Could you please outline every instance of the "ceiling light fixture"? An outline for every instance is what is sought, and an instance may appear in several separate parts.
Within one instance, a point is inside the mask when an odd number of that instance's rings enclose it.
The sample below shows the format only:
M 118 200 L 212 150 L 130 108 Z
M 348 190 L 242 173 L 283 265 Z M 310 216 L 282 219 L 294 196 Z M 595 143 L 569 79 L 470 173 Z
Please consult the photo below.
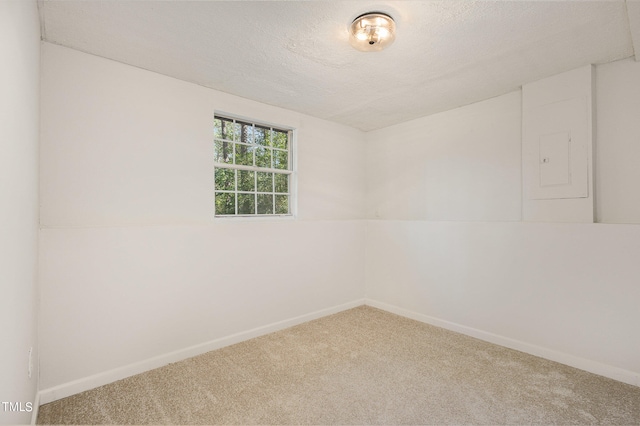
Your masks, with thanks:
M 350 25 L 350 42 L 355 49 L 366 52 L 379 51 L 392 44 L 395 39 L 395 22 L 389 15 L 379 12 L 369 12 L 356 17 Z

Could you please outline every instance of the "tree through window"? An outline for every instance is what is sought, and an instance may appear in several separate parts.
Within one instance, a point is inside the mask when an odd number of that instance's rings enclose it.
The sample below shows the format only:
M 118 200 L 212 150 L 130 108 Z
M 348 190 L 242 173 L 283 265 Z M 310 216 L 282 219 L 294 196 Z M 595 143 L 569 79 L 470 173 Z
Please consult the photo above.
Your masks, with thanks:
M 292 175 L 291 146 L 292 130 L 219 115 L 214 116 L 214 136 L 215 216 L 250 216 L 291 215 L 291 197 Z

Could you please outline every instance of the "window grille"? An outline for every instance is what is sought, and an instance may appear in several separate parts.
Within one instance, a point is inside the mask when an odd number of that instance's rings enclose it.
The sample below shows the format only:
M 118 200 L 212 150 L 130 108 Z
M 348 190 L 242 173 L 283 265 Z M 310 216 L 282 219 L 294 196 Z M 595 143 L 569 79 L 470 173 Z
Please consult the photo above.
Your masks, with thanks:
M 278 216 L 291 215 L 292 179 L 292 130 L 216 114 L 214 118 L 214 166 L 215 216 Z

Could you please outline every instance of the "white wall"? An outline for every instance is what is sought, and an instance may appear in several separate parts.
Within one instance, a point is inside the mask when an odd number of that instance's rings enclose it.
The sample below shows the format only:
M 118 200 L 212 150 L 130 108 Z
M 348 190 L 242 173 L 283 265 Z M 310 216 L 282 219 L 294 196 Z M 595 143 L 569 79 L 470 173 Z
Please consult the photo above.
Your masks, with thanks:
M 367 221 L 366 267 L 367 299 L 374 305 L 621 380 L 640 385 L 640 334 L 636 331 L 640 321 L 638 277 L 640 273 L 640 226 L 634 225 L 531 223 L 516 222 L 520 219 L 520 96 L 515 93 L 371 133 L 367 162 L 367 217 L 385 219 Z M 597 67 L 597 118 L 598 140 L 596 177 L 602 179 L 596 195 L 602 220 L 638 221 L 638 174 L 637 170 L 638 146 L 638 68 L 636 62 L 624 61 Z M 490 196 L 479 196 L 479 186 Z M 400 160 L 394 153 L 404 153 Z
M 364 205 L 363 133 L 354 129 L 244 99 L 51 44 L 45 43 L 43 48 L 42 187 L 42 223 L 43 227 L 137 225 L 186 223 L 208 224 L 212 222 L 212 167 L 213 149 L 211 129 L 214 109 L 297 128 L 298 152 L 299 219 L 346 220 L 362 218 Z
M 638 332 L 640 289 L 637 278 L 640 274 L 640 227 L 596 224 L 479 223 L 410 221 L 369 221 L 367 227 L 367 298 L 406 311 L 402 313 L 481 338 L 631 383 L 640 385 L 640 336 Z
M 517 221 L 521 219 L 521 96 L 519 91 L 470 105 L 367 133 L 367 218 L 415 220 L 506 221 Z
M 162 362 L 216 346 L 212 342 L 267 325 L 337 308 L 361 299 L 364 293 L 364 226 L 364 170 L 364 134 L 358 130 L 247 100 L 44 42 L 42 79 L 41 204 L 42 377 L 43 399 L 50 400 L 157 365 L 154 356 Z M 213 220 L 212 122 L 214 109 L 297 128 L 298 220 Z M 175 356 L 164 355 L 192 348 Z
M 608 223 L 640 223 L 640 192 L 638 186 L 640 175 L 640 118 L 640 62 L 628 59 L 598 66 L 596 70 L 597 116 L 596 165 L 596 209 L 597 221 Z
M 285 325 L 358 303 L 363 296 L 379 306 L 629 382 L 638 384 L 640 343 L 633 327 L 639 323 L 637 286 L 640 227 L 632 225 L 528 224 L 521 221 L 521 96 L 520 91 L 366 134 L 343 126 L 250 101 L 47 43 L 43 45 L 41 173 L 42 390 L 49 400 L 261 332 L 267 324 Z M 212 221 L 211 117 L 215 109 L 297 128 L 298 132 L 299 200 L 297 221 Z M 603 220 L 638 222 L 637 198 L 623 198 L 619 190 L 634 195 L 638 176 L 631 166 L 637 155 L 635 117 L 640 111 L 636 98 L 637 64 L 626 61 L 598 66 L 598 209 Z
M 33 403 L 36 395 L 38 371 L 36 270 L 37 262 L 38 218 L 38 153 L 39 107 L 40 33 L 38 13 L 35 1 L 0 1 L 0 100 L 0 307 L 0 323 L 2 327 L 2 343 L 0 347 L 0 401 L 18 403 L 26 411 L 26 403 Z M 6 411 L 4 403 L 0 408 L 0 424 L 29 423 L 32 413 Z M 28 378 L 28 355 L 30 347 L 34 348 L 32 378 Z

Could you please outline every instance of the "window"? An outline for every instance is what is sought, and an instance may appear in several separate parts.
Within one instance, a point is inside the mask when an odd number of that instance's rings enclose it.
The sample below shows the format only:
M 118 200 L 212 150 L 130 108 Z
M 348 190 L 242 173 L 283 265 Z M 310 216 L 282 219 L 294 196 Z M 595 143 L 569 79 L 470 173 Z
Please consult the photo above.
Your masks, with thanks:
M 291 215 L 292 161 L 292 130 L 215 114 L 214 120 L 214 134 L 215 216 L 266 216 Z

